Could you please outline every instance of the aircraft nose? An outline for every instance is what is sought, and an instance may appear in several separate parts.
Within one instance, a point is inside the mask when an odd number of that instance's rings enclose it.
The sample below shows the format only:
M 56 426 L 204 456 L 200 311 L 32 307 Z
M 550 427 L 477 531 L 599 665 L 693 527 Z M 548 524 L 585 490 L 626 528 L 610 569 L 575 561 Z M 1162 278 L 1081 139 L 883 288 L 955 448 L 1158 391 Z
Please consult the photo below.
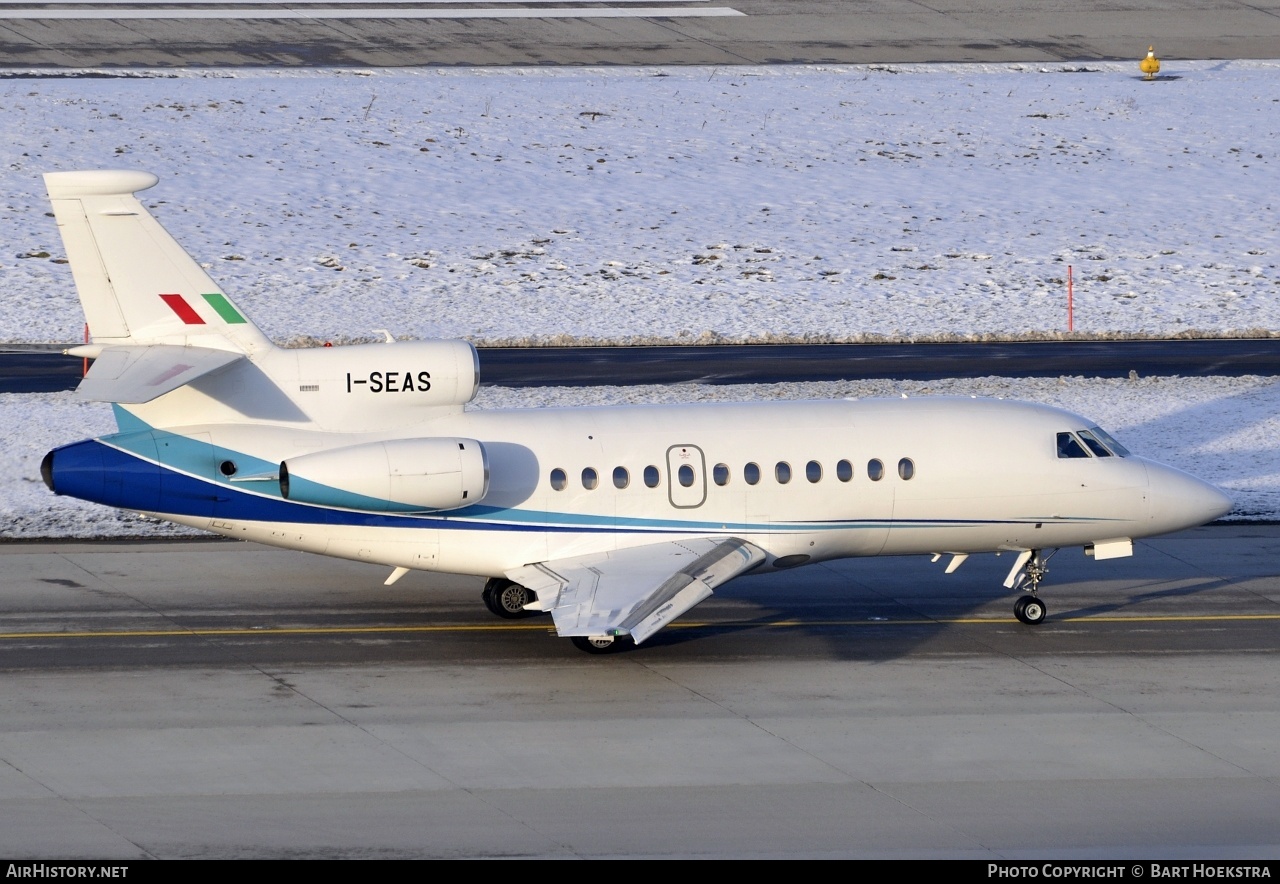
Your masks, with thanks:
M 1153 528 L 1159 532 L 1175 531 L 1205 524 L 1229 513 L 1233 507 L 1232 499 L 1217 487 L 1177 469 L 1164 465 L 1148 464 L 1148 470 Z

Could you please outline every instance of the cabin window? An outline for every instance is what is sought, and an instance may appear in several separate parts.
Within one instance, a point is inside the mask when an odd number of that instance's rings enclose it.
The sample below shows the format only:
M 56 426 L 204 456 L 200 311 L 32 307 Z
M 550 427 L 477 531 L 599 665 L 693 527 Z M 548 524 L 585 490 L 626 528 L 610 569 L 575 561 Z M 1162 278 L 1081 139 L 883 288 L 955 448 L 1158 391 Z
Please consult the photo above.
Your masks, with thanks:
M 1104 430 L 1097 426 L 1089 428 L 1089 432 L 1096 438 L 1102 442 L 1111 452 L 1120 457 L 1127 457 L 1132 453 L 1108 433 Z
M 660 481 L 660 472 L 656 466 L 650 465 L 645 468 L 644 473 L 644 481 L 646 486 L 650 488 L 657 487 Z
M 878 459 L 873 459 L 868 462 L 867 470 L 868 477 L 873 481 L 880 481 L 884 475 L 884 470 L 883 463 Z
M 744 470 L 744 479 L 748 485 L 755 485 L 760 481 L 761 473 L 759 466 L 753 462 L 745 465 Z
M 728 484 L 730 477 L 729 469 L 726 464 L 720 463 L 713 468 L 713 478 L 716 485 L 720 486 L 724 486 Z
M 853 471 L 852 464 L 847 460 L 843 459 L 838 462 L 836 469 L 837 478 L 842 482 L 849 482 L 853 476 Z
M 1074 435 L 1068 432 L 1057 433 L 1057 457 L 1065 459 L 1088 458 L 1089 454 Z
M 683 487 L 690 487 L 694 484 L 695 476 L 693 468 L 687 464 L 679 466 L 678 473 L 678 480 Z
M 567 476 L 564 470 L 560 468 L 554 468 L 550 474 L 550 481 L 552 489 L 558 491 L 565 489 L 567 483 Z
M 819 462 L 810 460 L 806 466 L 806 478 L 811 483 L 816 483 L 820 481 L 822 477 L 822 468 Z
M 914 464 L 912 460 L 908 458 L 902 458 L 898 463 L 898 474 L 902 480 L 909 480 L 913 478 L 914 474 Z
M 598 485 L 598 476 L 597 471 L 593 468 L 588 467 L 583 469 L 581 476 L 583 487 L 588 490 L 594 490 Z
M 780 484 L 787 484 L 791 478 L 791 468 L 789 464 L 785 462 L 778 462 L 775 467 L 775 475 L 776 481 Z
M 625 467 L 617 466 L 613 471 L 613 484 L 618 489 L 625 489 L 629 484 L 629 475 L 628 471 Z

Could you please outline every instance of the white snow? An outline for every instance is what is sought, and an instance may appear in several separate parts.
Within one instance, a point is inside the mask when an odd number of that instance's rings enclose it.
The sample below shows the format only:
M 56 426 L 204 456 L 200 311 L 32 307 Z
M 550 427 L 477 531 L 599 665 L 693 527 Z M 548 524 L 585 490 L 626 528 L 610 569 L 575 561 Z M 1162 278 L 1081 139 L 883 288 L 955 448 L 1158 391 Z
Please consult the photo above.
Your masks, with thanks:
M 1066 332 L 1066 266 L 1073 266 L 1075 329 L 1099 337 L 1277 333 L 1280 328 L 1280 246 L 1274 213 L 1280 193 L 1280 61 L 1168 62 L 1158 82 L 1142 82 L 1134 64 L 676 68 L 171 71 L 92 78 L 49 76 L 0 78 L 0 113 L 11 150 L 0 192 L 2 341 L 78 341 L 84 323 L 39 176 L 44 171 L 113 167 L 146 169 L 162 177 L 144 202 L 270 336 L 281 341 L 374 339 L 382 327 L 401 337 L 466 337 L 477 343 L 655 342 L 1053 337 Z M 1241 518 L 1276 518 L 1280 511 L 1280 392 L 1271 378 L 1108 381 L 1065 379 L 518 391 L 483 389 L 479 404 L 969 393 L 1052 402 L 1093 417 L 1137 452 L 1178 465 L 1229 490 Z M 173 530 L 49 494 L 37 478 L 39 459 L 49 447 L 113 429 L 108 408 L 53 396 L 0 396 L 0 524 L 6 537 L 152 534 Z
M 2 185 L 0 283 L 10 306 L 0 318 L 0 341 L 78 341 L 83 324 L 39 175 L 44 171 L 110 167 L 142 168 L 162 177 L 143 199 L 271 337 L 343 339 L 388 327 L 399 337 L 467 337 L 477 343 L 544 341 L 646 341 L 897 338 L 1053 335 L 1066 330 L 1066 267 L 1075 268 L 1075 328 L 1100 335 L 1273 331 L 1280 327 L 1280 251 L 1274 218 L 1280 193 L 1280 62 L 1165 63 L 1169 81 L 1143 82 L 1134 64 L 811 67 L 192 71 L 103 79 L 49 77 L 0 80 L 0 113 L 13 153 Z

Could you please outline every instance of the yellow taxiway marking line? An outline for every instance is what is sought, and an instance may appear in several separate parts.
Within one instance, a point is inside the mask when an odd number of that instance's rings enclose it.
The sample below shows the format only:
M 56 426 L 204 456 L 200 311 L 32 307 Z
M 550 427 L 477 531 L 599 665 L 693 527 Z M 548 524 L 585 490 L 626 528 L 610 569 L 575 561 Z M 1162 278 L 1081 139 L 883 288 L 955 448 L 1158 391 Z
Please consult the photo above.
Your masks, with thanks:
M 1016 623 L 1016 619 L 1000 616 L 996 617 L 887 619 L 829 620 L 813 621 L 787 620 L 763 622 L 744 621 L 700 622 L 687 622 L 672 624 L 666 628 L 700 628 L 731 625 L 772 627 L 829 626 L 903 626 L 968 624 L 989 625 L 1007 625 Z M 1142 615 L 1114 616 L 1100 615 L 1075 617 L 1061 616 L 1049 619 L 1048 624 L 1114 622 L 1134 623 L 1155 622 L 1194 622 L 1280 620 L 1280 613 L 1269 614 L 1185 615 Z
M 0 632 L 0 640 L 95 638 L 222 637 L 243 636 L 397 634 L 460 632 L 555 631 L 549 622 L 537 624 L 447 625 L 424 626 L 252 627 L 201 629 L 116 630 L 45 632 Z M 859 620 L 782 620 L 761 622 L 747 621 L 702 621 L 671 624 L 668 628 L 691 629 L 722 627 L 779 628 L 821 627 L 955 625 L 1012 625 L 1017 622 L 1009 617 L 961 618 Z M 1273 614 L 1098 616 L 1056 618 L 1051 624 L 1072 623 L 1233 622 L 1250 621 L 1280 621 L 1280 613 Z
M 471 632 L 529 630 L 551 631 L 551 627 L 547 625 L 536 625 L 496 624 L 492 625 L 414 626 L 399 627 L 389 626 L 355 627 L 251 627 L 208 629 L 118 630 L 50 632 L 22 632 L 0 633 L 0 640 L 43 638 L 197 637 L 269 635 L 307 635 L 385 633 Z

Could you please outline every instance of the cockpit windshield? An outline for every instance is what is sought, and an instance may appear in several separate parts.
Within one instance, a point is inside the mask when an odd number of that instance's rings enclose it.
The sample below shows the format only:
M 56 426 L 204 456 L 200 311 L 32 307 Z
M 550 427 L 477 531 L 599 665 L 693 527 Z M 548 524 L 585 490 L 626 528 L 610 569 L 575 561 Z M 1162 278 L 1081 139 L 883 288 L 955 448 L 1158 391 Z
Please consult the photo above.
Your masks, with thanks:
M 1108 433 L 1104 430 L 1097 426 L 1089 428 L 1089 432 L 1103 443 L 1111 452 L 1120 457 L 1125 457 L 1131 454 L 1129 450 Z
M 1097 457 L 1108 457 L 1112 456 L 1110 451 L 1089 431 L 1085 430 L 1077 431 L 1078 437 L 1083 441 L 1093 455 Z
M 1130 455 L 1129 451 L 1101 428 L 1095 426 L 1085 430 L 1078 430 L 1074 432 L 1059 432 L 1056 436 L 1057 457 L 1065 459 L 1097 457 L 1102 458 L 1115 456 L 1124 457 Z

